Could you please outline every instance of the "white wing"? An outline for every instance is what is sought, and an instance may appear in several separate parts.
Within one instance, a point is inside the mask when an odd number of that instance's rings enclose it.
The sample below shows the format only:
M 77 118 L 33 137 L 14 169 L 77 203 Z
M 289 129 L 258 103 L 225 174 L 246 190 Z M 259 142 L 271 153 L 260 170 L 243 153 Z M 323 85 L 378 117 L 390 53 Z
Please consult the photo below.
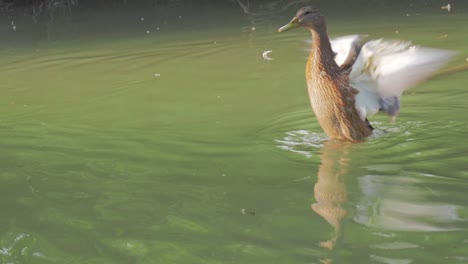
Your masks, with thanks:
M 360 112 L 363 119 L 381 110 L 394 117 L 398 114 L 400 107 L 400 97 L 403 92 L 428 78 L 436 71 L 446 64 L 455 54 L 455 52 L 444 50 L 413 46 L 408 42 L 394 41 L 374 40 L 367 43 L 362 47 L 361 51 L 354 64 L 349 77 L 351 86 L 360 91 L 356 98 L 356 106 Z
M 359 35 L 346 35 L 348 36 L 343 36 L 332 39 L 330 41 L 332 49 L 335 54 L 335 62 L 341 67 L 345 61 L 349 58 L 354 58 L 357 56 L 362 45 L 362 41 L 365 36 Z M 310 38 L 305 42 L 311 43 Z M 306 51 L 310 52 L 311 48 L 307 48 Z
M 335 52 L 335 62 L 341 67 L 345 61 L 349 58 L 353 58 L 357 56 L 362 45 L 362 40 L 363 36 L 359 35 L 349 35 L 340 37 L 330 40 L 333 52 Z

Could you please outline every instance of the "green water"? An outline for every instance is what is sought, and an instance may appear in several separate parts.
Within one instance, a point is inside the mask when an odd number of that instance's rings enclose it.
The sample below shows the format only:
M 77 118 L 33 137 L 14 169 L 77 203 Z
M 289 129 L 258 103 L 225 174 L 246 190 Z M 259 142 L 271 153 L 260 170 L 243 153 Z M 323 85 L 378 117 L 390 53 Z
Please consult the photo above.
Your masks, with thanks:
M 381 114 L 370 119 L 377 132 L 367 142 L 353 145 L 328 141 L 311 112 L 304 81 L 304 67 L 309 33 L 303 30 L 278 34 L 274 31 L 294 14 L 295 7 L 276 13 L 245 14 L 233 4 L 232 8 L 198 17 L 185 10 L 183 17 L 173 16 L 165 24 L 149 11 L 127 13 L 123 23 L 111 12 L 102 18 L 90 11 L 74 14 L 71 19 L 51 22 L 47 31 L 18 18 L 16 32 L 10 29 L 9 19 L 3 19 L 0 61 L 0 263 L 466 263 L 468 259 L 468 164 L 466 134 L 468 130 L 468 73 L 457 73 L 436 78 L 418 86 L 403 97 L 402 110 L 396 124 Z M 329 31 L 332 36 L 360 33 L 378 37 L 405 39 L 427 46 L 459 51 L 451 66 L 464 65 L 468 56 L 466 29 L 468 14 L 464 10 L 447 15 L 437 10 L 416 16 L 395 11 L 390 14 L 368 13 L 366 17 L 329 15 Z M 264 50 L 271 50 L 272 61 L 261 58 Z

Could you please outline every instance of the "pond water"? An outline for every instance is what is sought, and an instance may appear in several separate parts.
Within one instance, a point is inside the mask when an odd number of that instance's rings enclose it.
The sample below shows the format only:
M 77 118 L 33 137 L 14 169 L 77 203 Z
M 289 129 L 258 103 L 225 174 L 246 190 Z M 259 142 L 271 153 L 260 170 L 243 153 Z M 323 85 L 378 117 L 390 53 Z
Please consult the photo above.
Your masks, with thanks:
M 161 8 L 150 5 L 128 9 L 124 6 L 85 8 L 35 21 L 26 15 L 2 15 L 0 29 L 0 175 L 0 263 L 464 263 L 468 262 L 468 159 L 467 154 L 468 72 L 461 72 L 439 76 L 412 89 L 403 97 L 401 114 L 394 124 L 384 115 L 373 116 L 370 121 L 377 131 L 365 142 L 353 145 L 327 140 L 310 109 L 304 77 L 304 69 L 310 35 L 305 29 L 278 34 L 275 29 L 288 22 L 302 4 L 261 4 L 226 1 L 224 5 L 209 7 L 205 4 L 176 5 Z M 468 57 L 468 10 L 460 7 L 448 13 L 435 6 L 416 8 L 385 7 L 376 4 L 368 9 L 344 14 L 347 6 L 326 6 L 330 35 L 368 34 L 370 38 L 406 39 L 421 45 L 459 51 L 449 67 L 465 65 Z M 270 49 L 269 60 L 261 55 Z

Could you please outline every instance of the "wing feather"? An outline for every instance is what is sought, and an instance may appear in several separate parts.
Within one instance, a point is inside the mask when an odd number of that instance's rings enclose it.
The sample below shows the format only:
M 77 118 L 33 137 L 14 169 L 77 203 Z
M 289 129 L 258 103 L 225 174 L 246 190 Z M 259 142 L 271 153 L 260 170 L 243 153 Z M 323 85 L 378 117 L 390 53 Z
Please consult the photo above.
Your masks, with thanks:
M 345 69 L 352 67 L 361 49 L 364 36 L 360 35 L 349 35 L 335 38 L 330 41 L 332 49 L 335 54 L 335 62 L 341 67 Z
M 362 48 L 353 66 L 349 76 L 351 86 L 361 91 L 356 97 L 356 106 L 360 112 L 363 119 L 379 111 L 383 111 L 393 117 L 398 114 L 400 107 L 400 97 L 403 92 L 428 78 L 447 63 L 455 54 L 455 52 L 445 50 L 414 46 L 409 42 L 386 40 L 379 39 L 367 42 Z

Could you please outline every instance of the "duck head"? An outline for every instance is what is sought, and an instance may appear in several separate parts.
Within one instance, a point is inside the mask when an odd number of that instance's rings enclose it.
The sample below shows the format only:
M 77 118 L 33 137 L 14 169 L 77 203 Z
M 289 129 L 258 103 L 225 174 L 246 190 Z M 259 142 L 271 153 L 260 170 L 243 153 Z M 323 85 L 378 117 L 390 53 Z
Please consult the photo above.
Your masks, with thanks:
M 325 26 L 325 21 L 324 17 L 319 9 L 313 7 L 307 6 L 300 9 L 296 14 L 296 15 L 289 23 L 278 29 L 278 32 L 282 32 L 285 31 L 302 26 L 302 27 L 306 27 L 312 30 L 322 30 Z

